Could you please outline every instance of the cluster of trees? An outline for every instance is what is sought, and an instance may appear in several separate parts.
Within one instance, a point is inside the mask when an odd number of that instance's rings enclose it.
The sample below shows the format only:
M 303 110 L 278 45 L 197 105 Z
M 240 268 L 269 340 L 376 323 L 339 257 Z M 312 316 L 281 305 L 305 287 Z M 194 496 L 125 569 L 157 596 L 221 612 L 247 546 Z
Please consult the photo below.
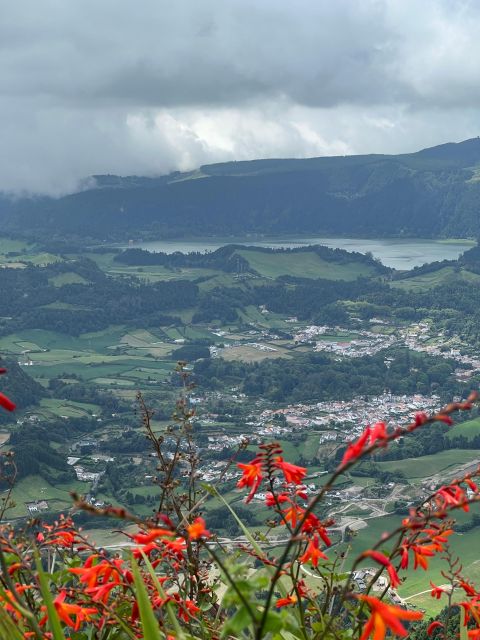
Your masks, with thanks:
M 111 392 L 100 391 L 94 384 L 90 384 L 80 381 L 73 383 L 67 383 L 61 377 L 49 379 L 49 390 L 52 391 L 55 397 L 67 400 L 90 403 L 100 406 L 101 410 L 107 414 L 116 413 L 129 409 L 131 406 L 123 402 Z
M 10 441 L 18 474 L 16 478 L 20 479 L 28 475 L 40 474 L 48 481 L 53 483 L 68 482 L 75 479 L 75 471 L 67 464 L 65 455 L 61 454 L 51 445 L 55 442 L 65 442 L 65 431 L 57 424 L 52 423 L 47 426 L 37 424 L 31 425 L 25 425 L 11 434 Z
M 0 391 L 9 397 L 14 399 L 15 403 L 23 409 L 27 409 L 39 402 L 41 398 L 47 395 L 45 389 L 25 372 L 21 368 L 16 361 L 9 359 L 1 359 L 0 366 L 7 368 L 7 374 L 0 376 Z M 12 416 L 3 410 L 0 414 L 0 424 L 11 422 Z
M 273 248 L 238 245 L 228 245 L 211 252 L 193 252 L 185 254 L 179 251 L 169 254 L 162 252 L 152 252 L 138 248 L 128 249 L 116 255 L 114 260 L 123 264 L 140 266 L 155 265 L 161 265 L 172 269 L 184 267 L 219 269 L 228 272 L 234 272 L 238 270 L 242 272 L 253 271 L 246 257 L 238 253 L 239 249 L 249 249 L 247 251 L 275 255 L 285 255 L 315 252 L 320 258 L 332 263 L 341 264 L 356 262 L 374 267 L 377 273 L 389 274 L 392 270 L 373 259 L 372 255 L 346 251 L 341 249 L 332 249 L 321 245 L 292 248 Z
M 261 396 L 275 402 L 309 402 L 351 398 L 360 395 L 376 395 L 388 390 L 396 395 L 419 393 L 428 394 L 434 390 L 446 399 L 463 392 L 464 388 L 451 375 L 456 365 L 451 361 L 404 349 L 392 349 L 375 355 L 338 361 L 324 354 L 314 353 L 290 360 L 278 359 L 267 360 L 257 363 L 228 362 L 220 359 L 198 361 L 195 365 L 195 374 L 199 384 L 205 388 L 220 388 L 226 384 L 239 385 L 244 393 L 251 396 Z M 392 362 L 384 361 L 387 355 Z
M 147 283 L 134 278 L 109 278 L 91 261 L 87 259 L 66 263 L 61 267 L 55 264 L 40 268 L 31 266 L 24 269 L 4 269 L 0 283 L 0 296 L 2 300 L 2 318 L 0 322 L 0 336 L 23 329 L 46 329 L 74 335 L 103 329 L 110 324 L 124 323 L 145 326 L 153 324 L 179 324 L 179 319 L 165 314 L 170 310 L 194 307 L 198 303 L 199 290 L 195 283 L 184 280 Z M 77 274 L 89 282 L 55 286 L 51 279 L 65 271 Z

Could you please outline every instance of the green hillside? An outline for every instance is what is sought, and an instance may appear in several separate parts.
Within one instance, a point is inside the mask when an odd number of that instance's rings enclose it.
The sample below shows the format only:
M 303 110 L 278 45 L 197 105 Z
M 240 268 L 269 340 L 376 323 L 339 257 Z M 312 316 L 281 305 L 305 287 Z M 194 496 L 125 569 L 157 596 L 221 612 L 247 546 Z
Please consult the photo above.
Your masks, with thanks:
M 46 197 L 11 201 L 6 197 L 0 198 L 0 218 L 4 229 L 22 236 L 83 240 L 102 239 L 158 238 L 200 235 L 240 235 L 248 233 L 308 233 L 367 236 L 456 237 L 476 237 L 478 232 L 480 185 L 478 174 L 480 163 L 480 139 L 476 138 L 456 144 L 447 144 L 410 154 L 394 155 L 378 155 L 301 159 L 256 160 L 249 162 L 232 162 L 201 167 L 199 171 L 185 174 L 175 173 L 157 178 L 96 176 L 96 187 L 56 199 Z

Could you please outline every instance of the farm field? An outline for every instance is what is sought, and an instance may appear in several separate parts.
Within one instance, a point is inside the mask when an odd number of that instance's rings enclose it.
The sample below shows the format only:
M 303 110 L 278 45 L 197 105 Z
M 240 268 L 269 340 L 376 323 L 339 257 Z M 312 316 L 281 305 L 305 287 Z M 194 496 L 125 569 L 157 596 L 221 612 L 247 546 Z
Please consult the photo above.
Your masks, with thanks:
M 474 437 L 480 434 L 480 418 L 476 418 L 459 424 L 456 424 L 449 428 L 445 435 L 446 438 L 449 439 L 459 436 L 463 436 L 470 440 Z
M 233 346 L 219 350 L 219 354 L 224 360 L 229 361 L 258 362 L 266 359 L 283 358 L 291 359 L 292 355 L 287 350 L 279 348 L 277 345 L 273 347 L 259 343 L 258 346 L 243 345 Z
M 429 273 L 414 275 L 410 277 L 399 280 L 390 281 L 390 285 L 395 288 L 402 289 L 406 291 L 419 292 L 425 291 L 445 283 L 461 280 L 469 282 L 478 282 L 480 279 L 480 275 L 471 272 L 463 269 L 459 272 L 455 271 L 454 267 L 447 266 Z
M 59 485 L 54 487 L 45 480 L 42 476 L 36 475 L 32 475 L 18 481 L 14 489 L 12 496 L 16 506 L 8 511 L 8 518 L 25 517 L 28 513 L 25 503 L 37 500 L 46 500 L 49 504 L 49 510 L 59 511 L 71 509 L 72 500 L 69 492 L 74 491 L 83 494 L 89 485 L 81 482 L 73 481 L 67 485 Z
M 250 267 L 262 276 L 274 279 L 282 275 L 287 275 L 306 278 L 323 278 L 335 280 L 354 280 L 360 276 L 374 276 L 374 270 L 367 266 L 353 261 L 345 264 L 329 262 L 319 257 L 315 252 L 289 253 L 278 254 L 254 251 L 246 249 L 239 249 L 235 252 L 249 262 Z
M 376 463 L 383 470 L 387 470 L 393 473 L 398 472 L 403 472 L 408 479 L 415 483 L 441 472 L 444 473 L 454 469 L 460 465 L 480 459 L 480 452 L 475 450 L 471 450 L 451 449 L 453 450 L 442 451 L 432 455 L 423 456 L 418 458 L 411 458 L 403 460 L 383 462 Z

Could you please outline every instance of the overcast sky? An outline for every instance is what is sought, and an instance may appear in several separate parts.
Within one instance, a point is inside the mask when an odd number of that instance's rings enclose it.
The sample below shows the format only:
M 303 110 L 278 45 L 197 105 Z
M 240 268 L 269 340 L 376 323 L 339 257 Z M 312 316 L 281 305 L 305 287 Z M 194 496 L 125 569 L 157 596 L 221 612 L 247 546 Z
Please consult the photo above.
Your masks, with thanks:
M 177 169 L 186 170 L 209 162 L 266 157 L 296 157 L 376 152 L 387 153 L 407 152 L 449 141 L 458 141 L 480 134 L 480 2 L 473 0 L 131 0 L 0 0 L 0 190 L 58 194 L 78 189 L 82 178 L 97 173 L 156 175 Z

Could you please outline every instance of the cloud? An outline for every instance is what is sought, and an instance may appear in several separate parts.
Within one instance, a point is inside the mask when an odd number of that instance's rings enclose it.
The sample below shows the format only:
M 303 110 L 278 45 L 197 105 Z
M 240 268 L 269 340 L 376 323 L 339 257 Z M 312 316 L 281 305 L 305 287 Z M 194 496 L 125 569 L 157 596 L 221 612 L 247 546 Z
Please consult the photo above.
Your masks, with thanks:
M 141 4 L 123 0 L 83 0 L 79 2 L 21 0 L 4 6 L 0 23 L 0 134 L 3 148 L 0 160 L 0 190 L 59 194 L 75 189 L 83 177 L 96 173 L 155 174 L 230 159 L 380 152 L 400 152 L 477 135 L 480 119 L 477 111 L 480 98 L 480 4 L 461 0 L 314 0 L 201 0 L 142 0 Z

